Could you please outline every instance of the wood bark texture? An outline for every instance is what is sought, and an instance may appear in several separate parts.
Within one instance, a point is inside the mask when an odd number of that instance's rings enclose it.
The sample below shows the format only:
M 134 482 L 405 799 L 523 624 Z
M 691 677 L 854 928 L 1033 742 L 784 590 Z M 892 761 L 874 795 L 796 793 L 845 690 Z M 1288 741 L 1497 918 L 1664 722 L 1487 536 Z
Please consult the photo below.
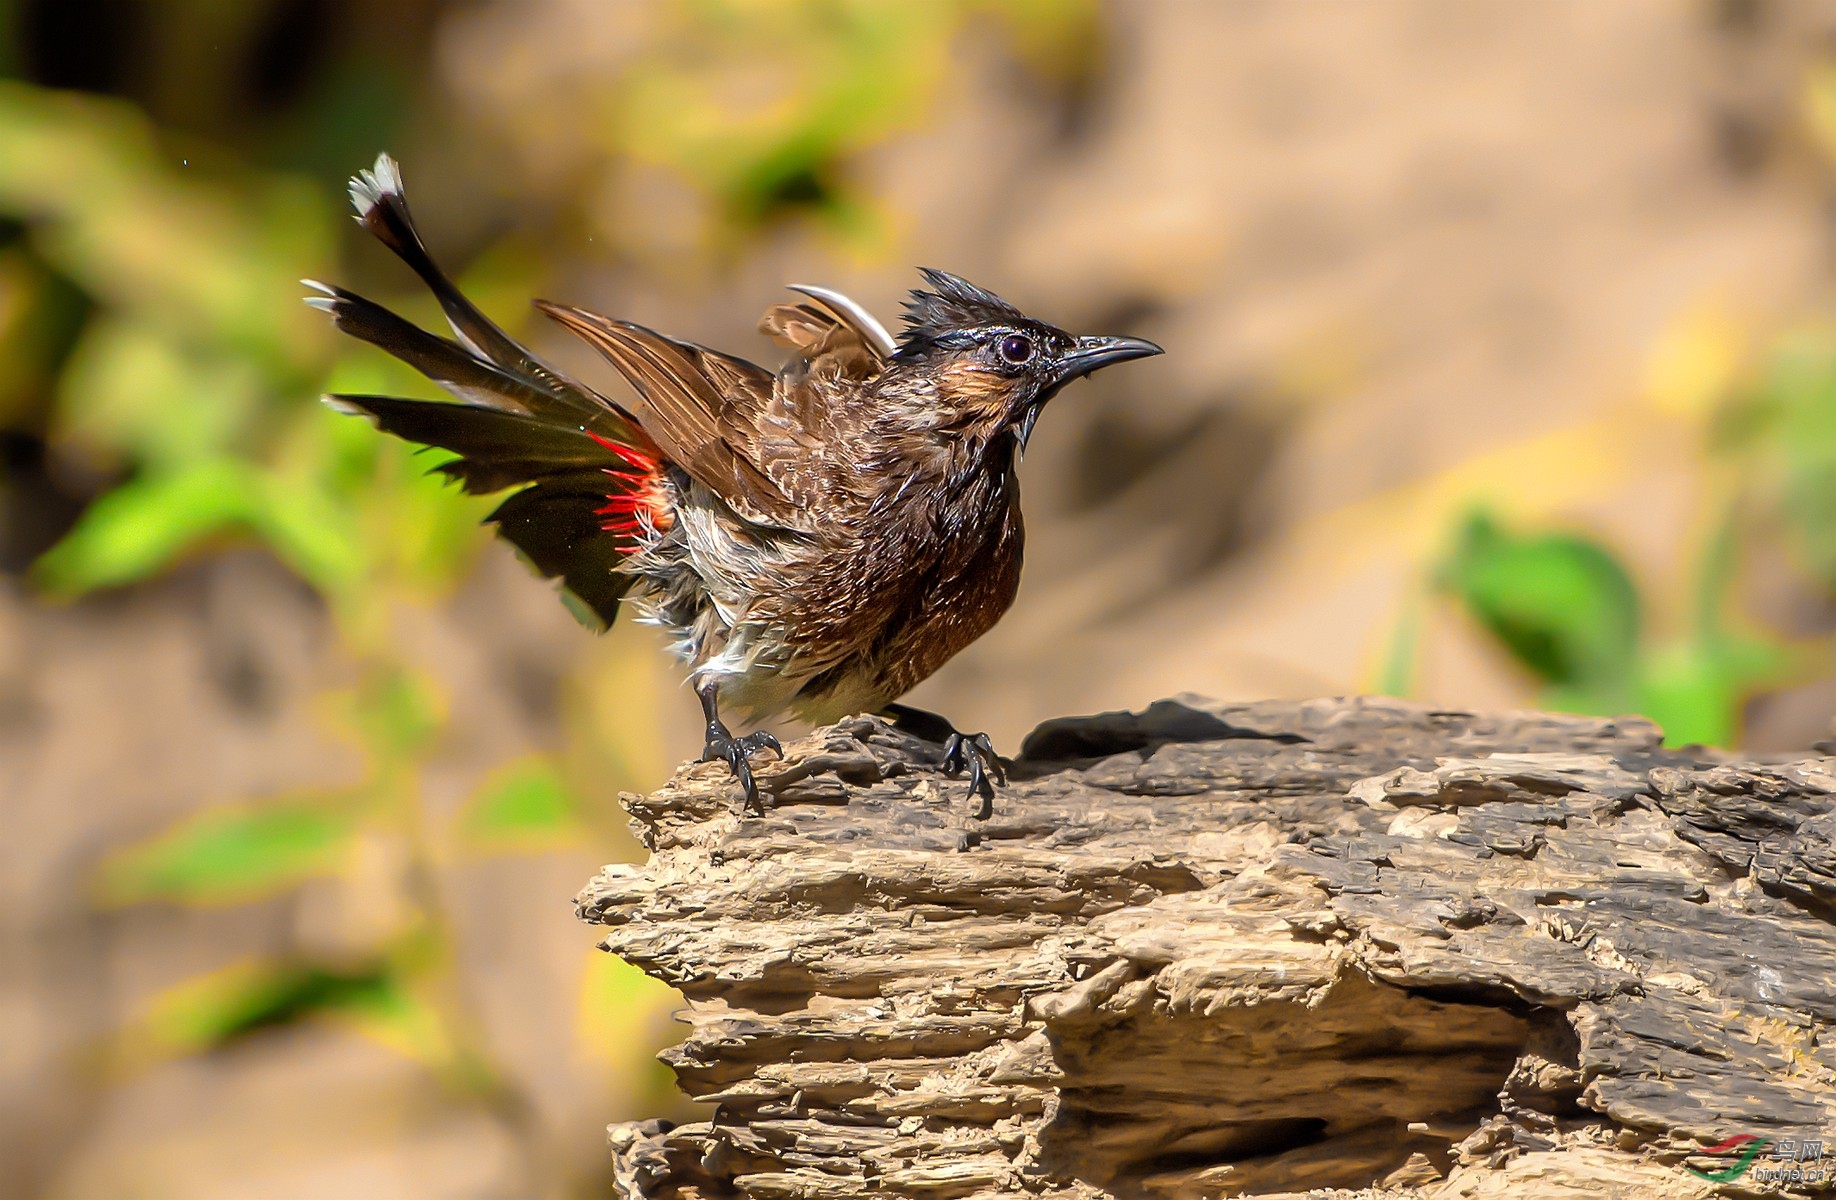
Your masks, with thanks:
M 1478 716 L 1374 699 L 1220 705 L 1188 697 L 1129 713 L 1050 721 L 1029 736 L 988 821 L 934 767 L 938 750 L 865 717 L 822 730 L 757 765 L 768 815 L 742 817 L 724 764 L 690 764 L 654 795 L 625 798 L 650 861 L 606 868 L 578 898 L 581 916 L 606 928 L 604 946 L 683 991 L 688 1037 L 663 1055 L 708 1119 L 612 1128 L 617 1184 L 626 1197 L 1146 1197 L 1351 1193 L 1392 1198 L 1773 1195 L 1823 1190 L 1771 1180 L 1781 1145 L 1824 1140 L 1836 1161 L 1836 759 L 1744 764 L 1664 748 L 1650 723 L 1522 713 Z M 1688 1170 L 1725 1174 L 1737 1156 L 1700 1151 L 1741 1134 L 1773 1139 L 1740 1178 L 1715 1185 Z

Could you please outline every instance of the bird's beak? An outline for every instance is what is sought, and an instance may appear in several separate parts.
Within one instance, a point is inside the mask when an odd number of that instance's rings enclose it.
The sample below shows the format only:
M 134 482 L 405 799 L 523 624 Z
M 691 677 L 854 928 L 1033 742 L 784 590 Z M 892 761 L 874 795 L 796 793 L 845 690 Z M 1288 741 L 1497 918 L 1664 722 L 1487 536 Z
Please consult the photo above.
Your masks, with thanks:
M 1044 405 L 1067 384 L 1109 365 L 1165 353 L 1160 346 L 1144 339 L 1127 337 L 1085 336 L 1078 338 L 1073 350 L 1059 358 L 1048 384 L 1037 393 L 1019 414 L 1015 432 L 1022 453 Z
M 1150 341 L 1131 337 L 1085 336 L 1078 338 L 1073 349 L 1059 358 L 1053 367 L 1047 386 L 1034 398 L 1040 403 L 1050 399 L 1067 384 L 1104 367 L 1131 360 L 1165 353 L 1160 346 Z
M 1088 375 L 1101 368 L 1123 362 L 1163 354 L 1162 347 L 1144 339 L 1128 337 L 1086 336 L 1077 339 L 1076 349 L 1060 359 L 1059 369 L 1061 380 L 1065 382 Z

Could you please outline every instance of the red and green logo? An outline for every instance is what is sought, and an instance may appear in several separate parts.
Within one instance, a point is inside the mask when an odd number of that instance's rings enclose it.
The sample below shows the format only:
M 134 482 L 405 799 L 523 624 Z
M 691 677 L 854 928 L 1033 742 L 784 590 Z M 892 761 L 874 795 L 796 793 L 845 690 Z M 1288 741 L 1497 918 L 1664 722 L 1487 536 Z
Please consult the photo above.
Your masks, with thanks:
M 1718 1172 L 1706 1172 L 1693 1167 L 1687 1167 L 1691 1174 L 1712 1182 L 1728 1182 L 1738 1179 L 1747 1173 L 1754 1161 L 1771 1139 L 1743 1134 L 1729 1138 L 1718 1144 L 1695 1153 L 1703 1155 L 1738 1155 L 1731 1165 Z

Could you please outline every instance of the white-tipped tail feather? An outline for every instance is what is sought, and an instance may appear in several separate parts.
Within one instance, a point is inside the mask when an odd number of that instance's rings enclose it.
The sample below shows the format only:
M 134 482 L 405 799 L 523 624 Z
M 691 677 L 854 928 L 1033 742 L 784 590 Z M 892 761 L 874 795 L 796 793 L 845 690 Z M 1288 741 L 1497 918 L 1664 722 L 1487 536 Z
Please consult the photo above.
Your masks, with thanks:
M 379 155 L 372 169 L 360 171 L 350 182 L 349 193 L 359 221 L 363 220 L 375 206 L 381 202 L 384 195 L 403 196 L 404 187 L 399 164 L 385 152 Z
M 329 313 L 335 314 L 337 293 L 333 288 L 322 282 L 311 279 L 301 279 L 299 284 L 322 294 L 315 296 L 303 297 L 304 303 L 313 308 Z

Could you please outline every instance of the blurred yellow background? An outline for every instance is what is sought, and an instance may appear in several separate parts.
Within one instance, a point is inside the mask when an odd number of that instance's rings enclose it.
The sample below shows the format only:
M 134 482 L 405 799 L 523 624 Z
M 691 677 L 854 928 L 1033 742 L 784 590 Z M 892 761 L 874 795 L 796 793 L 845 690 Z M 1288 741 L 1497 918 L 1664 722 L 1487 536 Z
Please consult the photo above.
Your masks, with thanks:
M 839 286 L 890 319 L 920 264 L 955 270 L 1058 325 L 1153 337 L 1169 354 L 1072 388 L 1043 420 L 1022 469 L 1031 544 L 1020 602 L 1001 626 L 913 695 L 1010 752 L 1037 721 L 1193 691 L 1230 699 L 1382 690 L 1452 706 L 1533 705 L 1653 715 L 1674 739 L 1774 751 L 1824 738 L 1836 700 L 1836 341 L 1828 312 L 1836 245 L 1836 4 L 1813 0 L 1231 0 L 685 0 L 0 0 L 0 1164 L 0 1196 L 41 1198 L 581 1197 L 606 1194 L 605 1121 L 683 1112 L 653 1054 L 670 1035 L 671 992 L 594 950 L 567 901 L 599 863 L 637 854 L 616 803 L 699 749 L 695 705 L 649 631 L 628 624 L 595 640 L 476 521 L 489 507 L 424 475 L 428 460 L 315 403 L 322 390 L 432 392 L 300 305 L 299 276 L 334 279 L 436 322 L 415 280 L 347 219 L 344 177 L 392 151 L 432 250 L 508 328 L 602 387 L 616 386 L 593 356 L 530 316 L 535 295 L 582 305 L 776 364 L 754 321 L 791 281 Z

